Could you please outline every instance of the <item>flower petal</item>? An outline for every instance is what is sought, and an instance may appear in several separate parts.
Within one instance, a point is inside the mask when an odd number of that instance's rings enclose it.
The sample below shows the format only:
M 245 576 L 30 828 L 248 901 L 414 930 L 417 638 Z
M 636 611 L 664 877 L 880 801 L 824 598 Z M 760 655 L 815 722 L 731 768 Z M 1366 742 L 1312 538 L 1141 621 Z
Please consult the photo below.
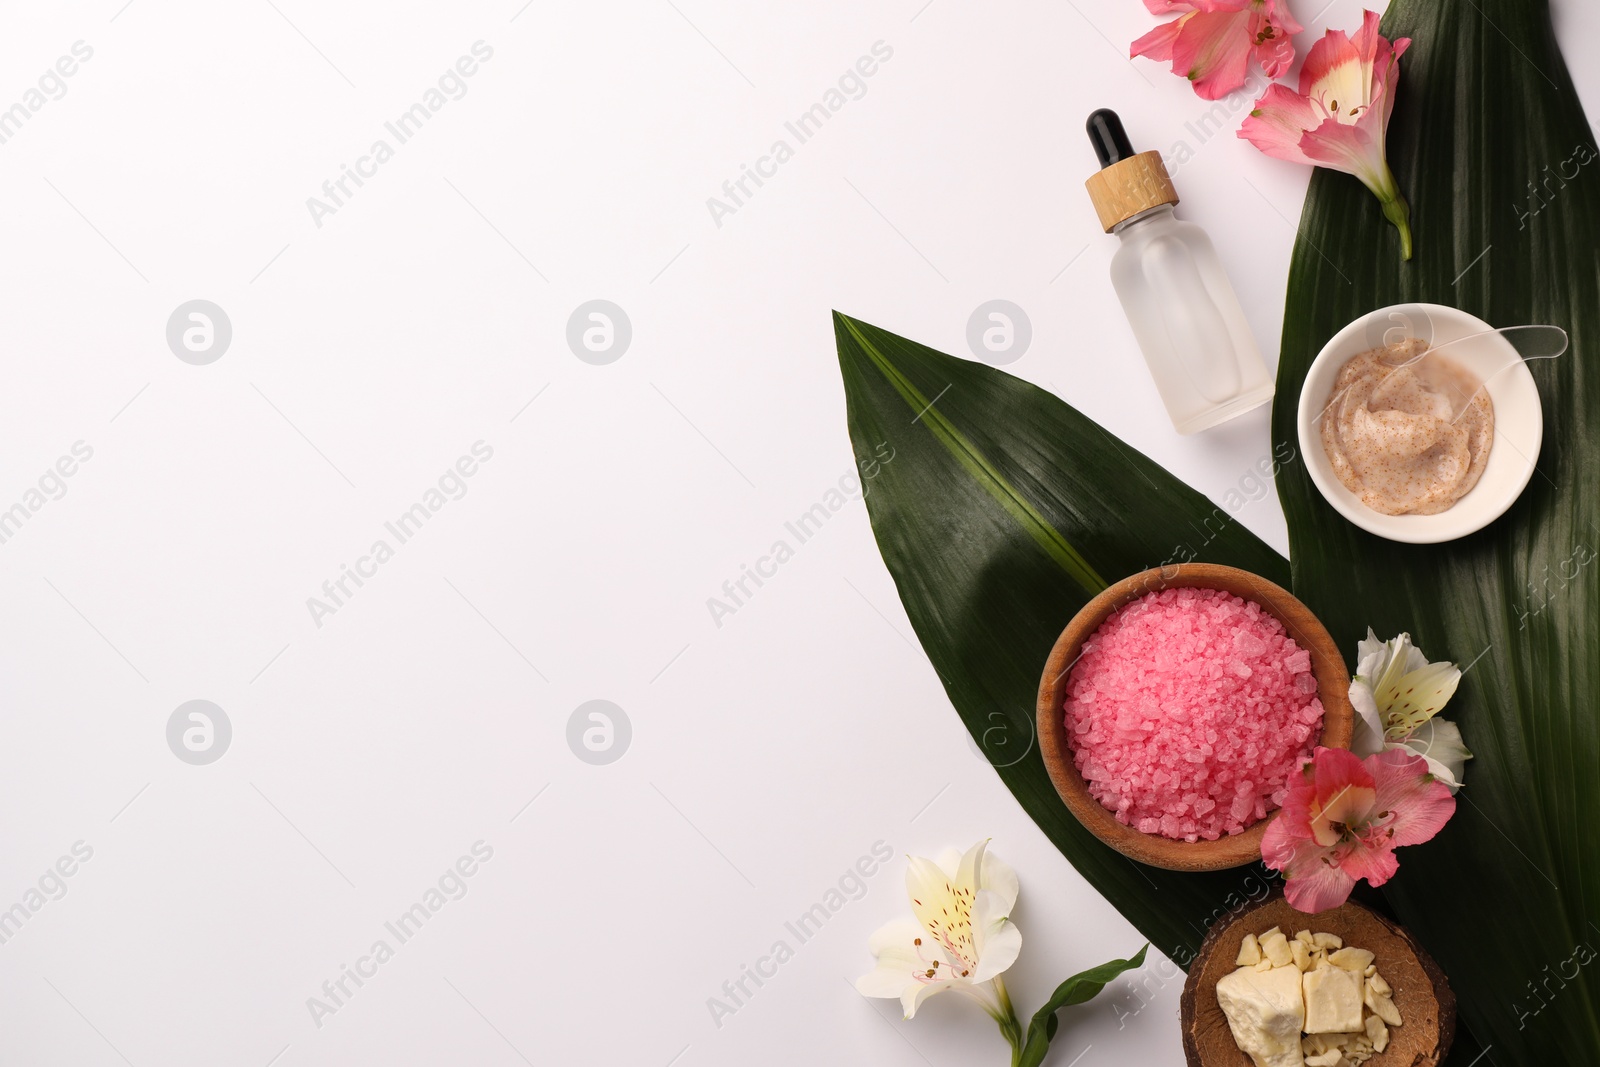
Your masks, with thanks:
M 1398 60 L 1412 42 L 1409 38 L 1401 38 L 1394 41 L 1385 56 L 1381 53 L 1374 64 L 1384 86 L 1384 97 L 1381 107 L 1383 125 L 1386 128 L 1393 109 L 1399 74 Z M 1378 105 L 1374 103 L 1374 108 L 1378 110 Z
M 1171 61 L 1173 54 L 1173 47 L 1184 19 L 1190 16 L 1186 15 L 1159 26 L 1132 42 L 1130 46 L 1130 59 L 1142 56 L 1156 61 Z
M 1375 103 L 1375 83 L 1383 85 L 1392 90 L 1398 68 L 1396 62 L 1411 43 L 1409 38 L 1401 38 L 1391 43 L 1379 33 L 1380 18 L 1377 13 L 1369 10 L 1364 12 L 1363 23 L 1352 40 L 1358 54 L 1362 57 L 1363 75 L 1369 88 L 1369 102 Z M 1385 126 L 1393 106 L 1393 96 L 1391 91 L 1383 115 Z
M 929 997 L 963 984 L 953 980 L 940 980 L 942 981 L 916 982 L 903 991 L 900 998 L 905 1019 L 912 1019 L 920 1005 Z
M 1315 795 L 1309 806 L 1309 821 L 1313 836 L 1320 845 L 1331 846 L 1341 840 L 1341 832 L 1334 824 L 1350 825 L 1363 822 L 1375 801 L 1374 777 L 1362 760 L 1348 750 L 1318 747 L 1313 755 Z
M 1367 79 L 1360 52 L 1343 30 L 1330 30 L 1309 49 L 1301 71 L 1299 87 L 1300 94 L 1320 103 L 1331 114 L 1334 110 L 1331 105 L 1337 102 L 1347 113 L 1351 106 L 1366 104 Z
M 1366 879 L 1372 886 L 1382 886 L 1398 869 L 1398 862 L 1393 853 L 1393 845 L 1386 843 L 1379 847 L 1356 847 L 1343 854 L 1338 865 L 1344 873 L 1357 880 Z
M 866 997 L 878 999 L 901 999 L 907 990 L 918 984 L 909 968 L 896 966 L 888 962 L 881 962 L 874 970 L 857 978 L 854 983 L 857 992 Z
M 1172 48 L 1173 72 L 1189 78 L 1198 96 L 1211 100 L 1220 99 L 1245 83 L 1252 44 L 1250 11 L 1244 10 L 1199 11 L 1184 18 Z
M 1014 907 L 1019 894 L 1019 881 L 1014 870 L 993 852 L 986 851 L 984 855 L 978 885 L 979 889 L 992 891 L 999 896 L 1008 912 Z
M 1427 658 L 1418 647 L 1412 643 L 1410 633 L 1403 633 L 1389 643 L 1389 659 L 1384 666 L 1384 671 L 1373 682 L 1374 691 L 1390 688 L 1394 683 L 1415 670 L 1421 670 L 1427 667 Z
M 973 924 L 978 956 L 978 965 L 970 977 L 974 981 L 986 981 L 1003 972 L 1015 962 L 1021 949 L 1022 937 L 1017 927 L 1009 920 L 1010 905 L 994 890 L 980 890 L 973 908 Z
M 1300 139 L 1299 150 L 1309 162 L 1355 176 L 1381 199 L 1393 199 L 1397 192 L 1397 187 L 1386 161 L 1380 128 L 1377 140 L 1364 124 L 1346 124 L 1329 117 L 1313 129 L 1307 130 Z
M 1286 841 L 1312 839 L 1313 835 L 1310 823 L 1310 809 L 1316 794 L 1314 761 L 1306 759 L 1299 770 L 1288 779 L 1288 794 L 1279 812 L 1270 822 L 1265 833 L 1269 839 L 1277 835 Z
M 1359 676 L 1351 684 L 1349 691 L 1349 700 L 1357 714 L 1351 746 L 1351 751 L 1362 757 L 1375 754 L 1385 747 L 1384 729 L 1376 700 L 1369 684 Z
M 977 844 L 959 859 L 959 865 L 953 878 L 937 864 L 923 857 L 908 856 L 906 885 L 916 919 L 943 948 L 950 965 L 971 969 L 979 962 L 972 927 L 972 908 L 976 891 L 973 882 L 987 841 Z
M 1362 77 L 1368 85 L 1372 79 L 1373 67 L 1381 43 L 1386 44 L 1379 31 L 1380 16 L 1376 11 L 1364 10 L 1362 24 L 1351 40 L 1352 45 L 1363 63 Z
M 953 874 L 953 882 L 957 890 L 969 890 L 974 894 L 980 886 L 980 874 L 985 861 L 985 854 L 989 840 L 987 838 L 976 843 L 960 856 L 957 866 Z
M 914 1017 L 915 1011 L 927 998 L 941 992 L 948 991 L 959 993 L 972 998 L 993 1018 L 1000 1020 L 1004 1017 L 997 991 L 992 982 L 974 982 L 967 980 L 949 980 L 929 983 L 909 991 L 901 998 L 906 1020 Z
M 1404 748 L 1391 748 L 1365 761 L 1377 786 L 1372 808 L 1376 813 L 1393 812 L 1393 821 L 1389 826 L 1393 846 L 1397 847 L 1425 842 L 1437 834 L 1454 814 L 1456 804 L 1448 786 L 1428 773 L 1426 760 Z
M 869 948 L 877 959 L 877 965 L 874 970 L 858 978 L 855 983 L 856 988 L 863 996 L 897 999 L 903 995 L 907 986 L 918 984 L 914 973 L 920 968 L 927 968 L 914 941 L 926 933 L 917 922 L 902 918 L 887 923 L 876 931 L 869 940 Z M 938 958 L 937 954 L 928 954 L 933 958 Z
M 926 932 L 920 924 L 909 918 L 902 917 L 884 923 L 869 938 L 868 947 L 875 957 L 880 957 L 887 953 L 903 952 L 910 959 L 917 960 L 915 940 L 924 936 Z
M 927 906 L 920 901 L 936 901 L 949 890 L 950 876 L 933 861 L 924 857 L 907 856 L 906 890 L 914 905 L 914 909 L 920 922 L 922 918 L 921 907 Z
M 1308 99 L 1279 84 L 1272 84 L 1265 92 L 1237 132 L 1237 136 L 1250 142 L 1265 154 L 1291 162 L 1310 164 L 1314 162 L 1299 147 L 1305 130 L 1320 120 Z
M 1281 872 L 1286 870 L 1297 861 L 1303 850 L 1318 852 L 1324 851 L 1308 835 L 1296 832 L 1290 821 L 1281 813 L 1269 822 L 1264 832 L 1262 843 L 1262 857 L 1267 867 Z
M 1410 673 L 1420 670 L 1428 666 L 1429 662 L 1425 654 L 1412 643 L 1409 633 L 1403 633 L 1396 640 L 1403 643 L 1395 655 L 1399 659 L 1403 651 L 1404 664 L 1403 673 Z
M 1375 693 L 1376 704 L 1383 709 L 1383 720 L 1387 732 L 1394 740 L 1410 734 L 1434 716 L 1456 692 L 1462 673 L 1454 663 L 1442 662 L 1427 665 L 1419 670 L 1412 670 Z
M 1339 867 L 1318 863 L 1314 869 L 1285 881 L 1285 897 L 1290 906 L 1303 913 L 1313 914 L 1339 906 L 1347 900 L 1355 884 L 1355 878 Z
M 1434 717 L 1419 727 L 1403 740 L 1395 744 L 1423 757 L 1427 762 L 1430 772 L 1454 791 L 1461 786 L 1465 760 L 1474 758 L 1465 745 L 1458 727 L 1451 721 Z
M 1379 676 L 1386 665 L 1389 657 L 1390 643 L 1379 640 L 1370 626 L 1366 638 L 1358 642 L 1358 664 L 1356 676 L 1364 679 L 1370 684 Z

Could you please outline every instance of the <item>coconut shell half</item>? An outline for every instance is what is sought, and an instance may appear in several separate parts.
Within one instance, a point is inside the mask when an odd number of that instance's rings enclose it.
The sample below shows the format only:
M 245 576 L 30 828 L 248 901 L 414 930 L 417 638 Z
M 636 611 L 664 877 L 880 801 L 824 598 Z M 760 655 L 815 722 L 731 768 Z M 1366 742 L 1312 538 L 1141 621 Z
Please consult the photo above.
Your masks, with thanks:
M 1341 938 L 1344 944 L 1374 952 L 1376 968 L 1393 989 L 1393 999 L 1404 1025 L 1391 1028 L 1387 1049 L 1366 1061 L 1367 1067 L 1436 1067 L 1444 1061 L 1454 1036 L 1457 1003 L 1445 975 L 1429 955 L 1403 929 L 1364 906 L 1351 902 L 1312 916 L 1294 910 L 1279 893 L 1225 915 L 1212 926 L 1190 968 L 1181 999 L 1182 1038 L 1189 1067 L 1253 1067 L 1250 1057 L 1238 1048 L 1216 996 L 1216 982 L 1236 969 L 1235 961 L 1245 935 L 1279 927 L 1291 938 L 1300 930 L 1331 933 Z

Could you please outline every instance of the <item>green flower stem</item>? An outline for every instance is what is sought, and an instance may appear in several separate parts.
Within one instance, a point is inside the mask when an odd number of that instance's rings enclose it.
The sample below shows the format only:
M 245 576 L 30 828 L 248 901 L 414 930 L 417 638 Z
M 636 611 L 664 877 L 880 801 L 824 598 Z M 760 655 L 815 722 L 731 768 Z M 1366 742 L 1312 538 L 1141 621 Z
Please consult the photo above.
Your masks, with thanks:
M 1402 260 L 1408 261 L 1412 258 L 1413 248 L 1412 236 L 1409 224 L 1409 207 L 1388 164 L 1384 162 L 1379 171 L 1357 173 L 1357 177 L 1379 201 L 1384 215 L 1398 230 L 1401 241 Z
M 1396 191 L 1392 197 L 1388 198 L 1379 197 L 1385 217 L 1398 228 L 1401 241 L 1403 260 L 1411 260 L 1413 251 L 1412 236 L 1409 224 L 1409 208 L 1403 197 Z
M 1384 217 L 1394 223 L 1395 229 L 1400 230 L 1400 259 L 1411 259 L 1411 210 L 1400 193 L 1400 182 L 1395 181 L 1395 174 L 1386 162 L 1380 174 L 1362 174 L 1362 184 L 1372 190 L 1384 210 Z
M 1003 1015 L 995 1017 L 1001 1032 L 1011 1046 L 1012 1052 L 1011 1061 L 1012 1067 L 1019 1067 L 1024 1046 L 1024 1031 L 1017 1017 L 1007 990 L 1001 977 L 997 975 L 993 980 L 999 1002 Z

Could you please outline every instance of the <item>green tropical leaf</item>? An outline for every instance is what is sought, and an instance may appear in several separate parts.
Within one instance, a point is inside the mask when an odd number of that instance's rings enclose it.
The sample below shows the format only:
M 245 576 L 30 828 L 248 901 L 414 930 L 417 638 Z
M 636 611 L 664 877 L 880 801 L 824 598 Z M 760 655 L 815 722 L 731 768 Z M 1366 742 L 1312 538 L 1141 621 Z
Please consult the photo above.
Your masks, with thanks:
M 1238 566 L 1282 584 L 1288 577 L 1287 563 L 1228 514 L 1046 391 L 986 365 L 960 360 L 835 312 L 835 330 L 848 404 L 849 429 L 858 454 L 870 454 L 886 441 L 894 450 L 894 462 L 883 465 L 866 500 L 875 535 L 916 633 L 968 729 L 1023 807 L 1089 882 L 1113 902 L 1148 939 L 1181 965 L 1190 961 L 1212 917 L 1268 890 L 1267 876 L 1257 868 L 1200 875 L 1174 873 L 1137 865 L 1095 839 L 1069 814 L 1049 778 L 1034 740 L 1034 712 L 1040 672 L 1059 631 L 1103 583 L 1153 566 L 1196 559 Z
M 1431 658 L 1458 660 L 1467 670 L 1447 710 L 1473 753 L 1454 821 L 1431 843 L 1403 851 L 1400 874 L 1385 889 L 1390 904 L 1449 974 L 1463 1017 L 1490 1051 L 1485 1064 L 1600 1063 L 1600 968 L 1588 966 L 1600 948 L 1600 850 L 1592 840 L 1600 806 L 1600 573 L 1593 565 L 1600 542 L 1600 372 L 1600 154 L 1553 36 L 1548 0 L 1395 0 L 1382 23 L 1386 37 L 1410 37 L 1388 140 L 1389 157 L 1412 212 L 1416 259 L 1399 262 L 1392 232 L 1365 189 L 1348 176 L 1318 170 L 1312 179 L 1291 269 L 1273 424 L 1274 440 L 1294 441 L 1297 398 L 1309 363 L 1334 331 L 1371 309 L 1410 300 L 1455 305 L 1497 326 L 1548 322 L 1570 331 L 1570 354 L 1530 365 L 1545 408 L 1544 444 L 1534 479 L 1510 513 L 1472 537 L 1440 546 L 1408 546 L 1364 534 L 1328 507 L 1299 465 L 1279 473 L 1279 492 L 1289 523 L 1295 592 L 1318 613 L 1341 646 L 1351 650 L 1370 624 L 1383 637 L 1407 630 Z

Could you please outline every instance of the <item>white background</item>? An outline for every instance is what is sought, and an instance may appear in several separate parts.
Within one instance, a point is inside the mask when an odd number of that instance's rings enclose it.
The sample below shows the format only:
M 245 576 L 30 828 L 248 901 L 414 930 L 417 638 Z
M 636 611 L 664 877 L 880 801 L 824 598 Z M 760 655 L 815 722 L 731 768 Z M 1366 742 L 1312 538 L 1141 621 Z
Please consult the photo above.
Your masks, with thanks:
M 1142 940 L 1045 840 L 972 747 L 915 641 L 855 500 L 719 628 L 706 602 L 853 467 L 829 316 L 832 307 L 962 355 L 968 314 L 986 299 L 1014 300 L 1032 319 L 1032 347 L 1009 369 L 1048 387 L 1218 501 L 1268 449 L 1265 408 L 1196 439 L 1172 433 L 1107 281 L 1116 240 L 1101 234 L 1081 183 L 1094 165 L 1081 122 L 1095 106 L 1120 108 L 1137 146 L 1194 151 L 1176 175 L 1186 216 L 1210 229 L 1271 363 L 1306 170 L 1267 159 L 1231 135 L 1195 137 L 1208 105 L 1155 63 L 1126 60 L 1127 43 L 1156 23 L 1135 1 L 750 4 L 689 0 L 314 4 L 298 0 L 98 0 L 0 11 L 0 107 L 9 106 L 80 39 L 94 55 L 0 150 L 4 202 L 0 510 L 13 505 L 80 439 L 94 454 L 0 549 L 0 668 L 8 733 L 0 750 L 0 910 L 15 904 L 79 840 L 94 854 L 0 949 L 0 1062 L 10 1065 L 667 1064 L 1004 1062 L 1004 1043 L 969 1003 L 940 997 L 913 1021 L 852 991 L 873 928 L 906 910 L 899 857 L 990 838 L 1021 875 L 1024 949 L 1010 988 L 1027 1012 L 1067 973 L 1136 950 Z M 1179 1064 L 1175 984 L 1148 971 L 1144 1010 L 1126 982 L 1065 1018 L 1052 1063 Z M 466 87 L 319 228 L 305 205 L 480 39 L 494 50 Z M 494 858 L 320 1028 L 306 1005 L 457 860 L 481 839 Z M 494 450 L 466 487 L 319 628 L 306 605 L 480 439 Z M 894 51 L 849 103 L 719 227 L 705 205 L 880 40 Z M 165 724 L 178 704 L 200 697 L 226 709 L 234 738 L 220 762 L 191 767 L 168 750 Z M 167 316 L 195 297 L 226 309 L 234 340 L 216 363 L 193 367 L 167 349 Z M 594 297 L 626 309 L 634 340 L 615 364 L 586 365 L 566 345 L 568 315 Z M 626 709 L 633 741 L 617 763 L 591 767 L 567 747 L 568 716 L 597 697 Z M 784 930 L 880 840 L 898 854 L 805 945 Z M 782 938 L 796 955 L 718 1026 L 706 1003 Z M 1600 43 L 1600 14 L 1563 0 L 1557 29 L 1569 58 Z M 1309 33 L 1358 25 L 1360 4 L 1295 2 Z M 1281 549 L 1284 523 L 1270 494 L 1238 517 Z M 1591 110 L 1599 74 L 1579 65 Z

